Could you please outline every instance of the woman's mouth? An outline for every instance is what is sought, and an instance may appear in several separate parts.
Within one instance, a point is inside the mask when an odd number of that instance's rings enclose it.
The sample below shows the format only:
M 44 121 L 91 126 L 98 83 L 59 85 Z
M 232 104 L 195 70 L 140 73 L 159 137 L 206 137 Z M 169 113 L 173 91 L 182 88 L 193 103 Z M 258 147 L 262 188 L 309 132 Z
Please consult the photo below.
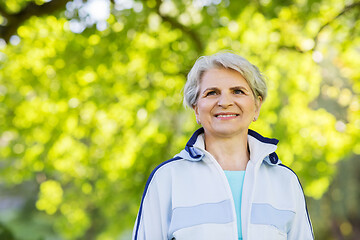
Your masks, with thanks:
M 239 114 L 231 113 L 226 113 L 228 114 L 222 113 L 218 114 L 215 114 L 215 117 L 218 118 L 234 118 L 238 116 L 239 116 Z

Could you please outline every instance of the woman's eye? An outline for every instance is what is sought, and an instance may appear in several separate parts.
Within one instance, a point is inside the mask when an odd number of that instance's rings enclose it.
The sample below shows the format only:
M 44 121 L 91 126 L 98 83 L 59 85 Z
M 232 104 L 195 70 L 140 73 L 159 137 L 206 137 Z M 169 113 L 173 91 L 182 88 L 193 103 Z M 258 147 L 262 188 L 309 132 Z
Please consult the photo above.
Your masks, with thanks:
M 206 96 L 216 95 L 216 92 L 214 91 L 210 91 L 206 93 Z
M 233 93 L 238 94 L 243 94 L 244 92 L 242 90 L 238 89 L 233 91 L 235 92 Z

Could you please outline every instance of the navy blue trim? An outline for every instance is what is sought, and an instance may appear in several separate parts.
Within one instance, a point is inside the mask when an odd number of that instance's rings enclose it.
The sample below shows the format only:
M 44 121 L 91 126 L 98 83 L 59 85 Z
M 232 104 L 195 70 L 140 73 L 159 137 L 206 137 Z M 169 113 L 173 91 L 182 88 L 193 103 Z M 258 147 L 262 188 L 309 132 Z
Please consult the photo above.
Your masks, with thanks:
M 248 131 L 248 135 L 249 135 L 256 138 L 258 140 L 264 143 L 268 143 L 276 145 L 278 144 L 279 140 L 278 140 L 274 138 L 267 138 L 262 136 L 258 133 L 250 129 Z
M 274 153 L 269 154 L 269 159 L 272 164 L 277 164 L 279 159 L 277 154 L 275 153 L 277 152 L 272 152 Z
M 186 146 L 185 145 L 185 149 L 189 154 L 191 158 L 196 159 L 200 158 L 204 155 L 203 154 L 199 154 L 199 153 L 195 151 L 194 147 Z
M 186 146 L 190 147 L 194 147 L 193 146 L 195 143 L 197 139 L 200 134 L 204 133 L 204 129 L 202 127 L 200 128 L 194 132 L 192 136 L 187 143 Z
M 141 202 L 140 206 L 139 213 L 137 221 L 136 230 L 134 240 L 138 239 L 137 238 L 140 222 L 141 218 L 143 203 L 145 197 L 150 183 L 154 175 L 158 169 L 168 163 L 178 160 L 182 159 L 182 158 L 178 156 L 174 158 L 173 158 L 162 163 L 155 168 L 150 175 L 148 179 L 143 193 Z
M 248 131 L 248 135 L 249 135 L 256 138 L 258 140 L 264 143 L 268 143 L 276 145 L 278 144 L 279 140 L 278 140 L 274 138 L 270 138 L 264 137 L 258 133 L 250 129 Z M 200 134 L 204 133 L 204 128 L 201 127 L 194 132 L 192 136 L 187 143 L 186 146 L 192 147 L 195 143 L 197 139 L 197 138 Z
M 286 168 L 292 172 L 296 177 L 299 183 L 303 193 L 305 204 L 306 211 L 309 225 L 310 225 L 311 230 L 313 239 L 314 239 L 313 228 L 311 223 L 309 214 L 308 212 L 306 200 L 302 185 L 301 184 L 300 180 L 297 175 L 292 169 L 287 166 L 283 164 L 280 164 L 278 165 Z

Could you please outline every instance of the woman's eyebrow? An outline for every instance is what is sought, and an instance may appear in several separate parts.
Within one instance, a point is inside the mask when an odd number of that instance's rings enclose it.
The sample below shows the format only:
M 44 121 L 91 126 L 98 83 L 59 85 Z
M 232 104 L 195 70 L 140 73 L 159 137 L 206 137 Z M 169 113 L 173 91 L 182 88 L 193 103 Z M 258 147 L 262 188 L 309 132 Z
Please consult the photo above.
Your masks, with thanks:
M 218 91 L 218 88 L 214 87 L 209 87 L 211 88 L 207 88 L 202 92 L 204 93 L 208 91 Z
M 231 87 L 230 90 L 238 90 L 239 89 L 249 91 L 248 88 L 247 88 L 243 86 L 233 86 L 235 87 Z

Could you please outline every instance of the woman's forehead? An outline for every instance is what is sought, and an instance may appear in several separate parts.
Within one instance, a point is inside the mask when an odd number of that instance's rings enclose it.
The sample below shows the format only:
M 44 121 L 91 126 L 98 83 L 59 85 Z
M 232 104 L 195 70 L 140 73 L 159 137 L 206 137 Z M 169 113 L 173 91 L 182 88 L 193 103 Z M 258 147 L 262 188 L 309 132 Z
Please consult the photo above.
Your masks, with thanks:
M 216 69 L 211 69 L 204 72 L 201 79 L 200 80 L 200 86 L 201 88 L 206 87 L 229 87 L 240 86 L 248 88 L 249 87 L 248 83 L 241 73 L 237 72 L 236 70 L 230 69 L 220 68 L 222 69 L 218 69 L 214 68 Z

